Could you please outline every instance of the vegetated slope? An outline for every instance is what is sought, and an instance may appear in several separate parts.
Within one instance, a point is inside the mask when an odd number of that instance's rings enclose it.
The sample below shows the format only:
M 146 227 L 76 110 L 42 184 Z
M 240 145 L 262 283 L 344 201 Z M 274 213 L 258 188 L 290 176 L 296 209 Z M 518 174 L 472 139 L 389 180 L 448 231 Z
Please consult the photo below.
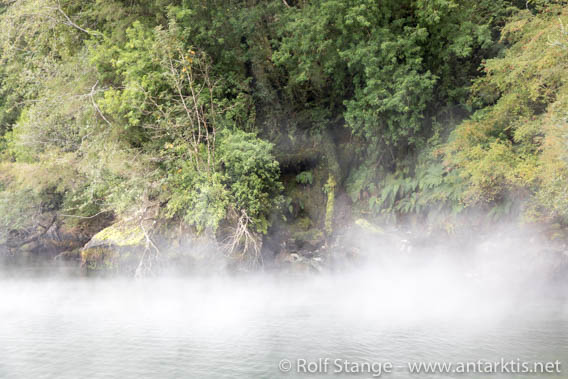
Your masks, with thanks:
M 185 234 L 210 236 L 238 260 L 254 266 L 289 242 L 314 249 L 326 244 L 339 226 L 362 216 L 376 223 L 412 221 L 454 231 L 461 216 L 474 208 L 502 218 L 509 210 L 541 219 L 565 221 L 564 69 L 566 54 L 566 9 L 562 2 L 460 1 L 366 1 L 323 0 L 305 1 L 177 1 L 147 0 L 127 5 L 117 1 L 23 0 L 0 4 L 1 43 L 0 96 L 0 243 L 19 249 L 44 235 L 49 228 L 90 234 L 120 220 L 140 226 L 147 249 L 159 250 L 152 241 Z M 509 206 L 520 198 L 523 206 Z

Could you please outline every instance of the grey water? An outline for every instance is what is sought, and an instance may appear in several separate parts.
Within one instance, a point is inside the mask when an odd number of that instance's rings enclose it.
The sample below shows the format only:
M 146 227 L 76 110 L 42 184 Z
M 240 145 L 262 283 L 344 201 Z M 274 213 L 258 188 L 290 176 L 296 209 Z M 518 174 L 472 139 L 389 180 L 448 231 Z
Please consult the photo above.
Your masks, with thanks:
M 226 276 L 203 278 L 159 278 L 139 280 L 44 277 L 5 277 L 0 280 L 0 378 L 301 378 L 326 377 L 369 378 L 378 376 L 368 372 L 336 372 L 333 366 L 316 367 L 316 363 L 326 359 L 354 362 L 391 362 L 396 368 L 380 377 L 406 378 L 415 377 L 531 378 L 568 377 L 568 372 L 524 375 L 506 373 L 492 374 L 412 374 L 404 367 L 408 362 L 431 361 L 454 362 L 484 360 L 516 359 L 533 362 L 558 361 L 568 365 L 568 306 L 565 287 L 526 285 L 505 278 L 491 281 L 444 268 L 422 267 L 386 270 L 362 269 L 344 273 L 302 276 L 276 275 Z M 315 373 L 303 372 L 296 367 L 301 361 L 314 362 Z M 278 368 L 283 359 L 293 364 L 289 371 Z

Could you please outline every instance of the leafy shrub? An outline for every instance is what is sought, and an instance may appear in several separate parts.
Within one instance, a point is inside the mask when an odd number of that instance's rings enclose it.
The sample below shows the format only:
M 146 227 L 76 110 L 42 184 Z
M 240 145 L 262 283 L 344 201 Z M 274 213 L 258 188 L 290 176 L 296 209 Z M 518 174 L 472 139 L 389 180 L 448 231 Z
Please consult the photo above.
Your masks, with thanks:
M 486 205 L 503 210 L 511 209 L 509 203 L 511 198 L 522 200 L 527 204 L 527 214 L 533 219 L 552 217 L 567 218 L 565 194 L 568 189 L 561 178 L 566 178 L 568 171 L 565 151 L 567 126 L 565 109 L 568 102 L 568 88 L 566 78 L 568 55 L 568 40 L 564 27 L 568 22 L 568 10 L 564 7 L 551 3 L 542 7 L 540 13 L 534 14 L 528 11 L 520 11 L 503 29 L 502 41 L 511 45 L 504 56 L 488 60 L 482 65 L 485 75 L 477 80 L 473 85 L 472 104 L 482 108 L 469 120 L 463 123 L 454 131 L 448 144 L 444 147 L 445 161 L 450 168 L 458 172 L 466 186 L 465 199 L 469 205 Z
M 296 182 L 300 184 L 307 185 L 311 185 L 313 182 L 313 175 L 312 171 L 303 171 L 297 175 L 296 178 Z
M 224 183 L 230 190 L 232 203 L 235 208 L 245 210 L 252 221 L 254 229 L 258 232 L 266 233 L 268 228 L 270 215 L 280 203 L 281 199 L 280 193 L 283 187 L 279 180 L 280 172 L 278 163 L 272 154 L 273 145 L 267 142 L 257 138 L 253 134 L 237 130 L 231 132 L 226 130 L 219 144 L 218 154 L 220 163 L 224 169 Z

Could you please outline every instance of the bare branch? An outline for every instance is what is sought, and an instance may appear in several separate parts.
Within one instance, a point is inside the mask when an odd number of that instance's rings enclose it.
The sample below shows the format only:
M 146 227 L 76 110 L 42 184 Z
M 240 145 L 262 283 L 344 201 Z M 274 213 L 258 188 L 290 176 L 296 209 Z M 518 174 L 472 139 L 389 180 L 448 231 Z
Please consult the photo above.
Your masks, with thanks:
M 85 29 L 81 27 L 72 21 L 70 18 L 63 10 L 60 3 L 60 0 L 58 0 L 57 3 L 58 4 L 57 11 L 67 20 L 66 24 L 75 28 L 81 31 L 90 35 L 100 35 L 100 33 L 98 32 L 92 32 Z
M 157 246 L 154 242 L 146 229 L 143 224 L 143 221 L 147 219 L 142 218 L 140 221 L 139 225 L 145 237 L 146 243 L 143 254 L 136 270 L 135 275 L 138 278 L 146 276 L 152 272 L 152 262 L 156 260 L 161 253 L 160 249 Z M 153 225 L 157 222 L 155 220 L 152 225 Z
M 103 113 L 98 106 L 94 98 L 95 90 L 99 82 L 98 79 L 97 81 L 93 86 L 89 95 L 91 99 L 93 106 L 95 109 L 106 123 L 110 126 L 112 127 L 112 125 L 110 121 L 105 117 Z
M 261 252 L 261 247 L 259 241 L 259 237 L 254 234 L 250 229 L 249 224 L 251 220 L 244 208 L 237 220 L 237 224 L 232 234 L 228 238 L 226 245 L 227 256 L 234 256 L 247 261 L 253 267 L 262 266 L 263 262 Z
M 105 210 L 103 211 L 97 213 L 97 214 L 90 216 L 71 215 L 67 214 L 63 214 L 59 213 L 58 216 L 65 217 L 73 218 L 86 219 L 92 219 L 102 214 L 113 212 L 109 210 Z

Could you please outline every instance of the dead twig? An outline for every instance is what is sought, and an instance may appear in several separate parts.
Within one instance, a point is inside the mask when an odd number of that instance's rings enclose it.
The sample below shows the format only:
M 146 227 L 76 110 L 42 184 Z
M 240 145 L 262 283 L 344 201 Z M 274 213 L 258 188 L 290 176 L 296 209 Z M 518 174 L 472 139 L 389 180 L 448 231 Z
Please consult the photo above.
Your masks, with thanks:
M 112 127 L 112 123 L 105 117 L 103 113 L 98 106 L 94 98 L 95 91 L 99 81 L 97 80 L 95 84 L 93 86 L 89 95 L 94 108 L 106 123 L 111 127 Z
M 66 24 L 75 28 L 87 34 L 92 35 L 101 35 L 101 33 L 95 31 L 95 32 L 87 30 L 81 27 L 71 20 L 71 19 L 63 10 L 61 6 L 60 0 L 58 0 L 57 3 L 57 11 L 65 18 L 66 22 L 65 24 Z
M 153 240 L 144 226 L 143 223 L 143 219 L 138 223 L 145 237 L 146 242 L 143 254 L 141 258 L 135 273 L 135 277 L 139 278 L 141 277 L 148 276 L 152 271 L 152 267 L 153 261 L 156 261 L 161 252 Z M 154 225 L 156 221 L 152 224 Z
M 239 258 L 247 261 L 253 267 L 263 266 L 263 262 L 261 252 L 261 247 L 259 241 L 259 237 L 252 232 L 249 226 L 251 220 L 245 210 L 241 210 L 241 213 L 237 220 L 237 222 L 233 233 L 229 235 L 226 247 L 227 255 Z

